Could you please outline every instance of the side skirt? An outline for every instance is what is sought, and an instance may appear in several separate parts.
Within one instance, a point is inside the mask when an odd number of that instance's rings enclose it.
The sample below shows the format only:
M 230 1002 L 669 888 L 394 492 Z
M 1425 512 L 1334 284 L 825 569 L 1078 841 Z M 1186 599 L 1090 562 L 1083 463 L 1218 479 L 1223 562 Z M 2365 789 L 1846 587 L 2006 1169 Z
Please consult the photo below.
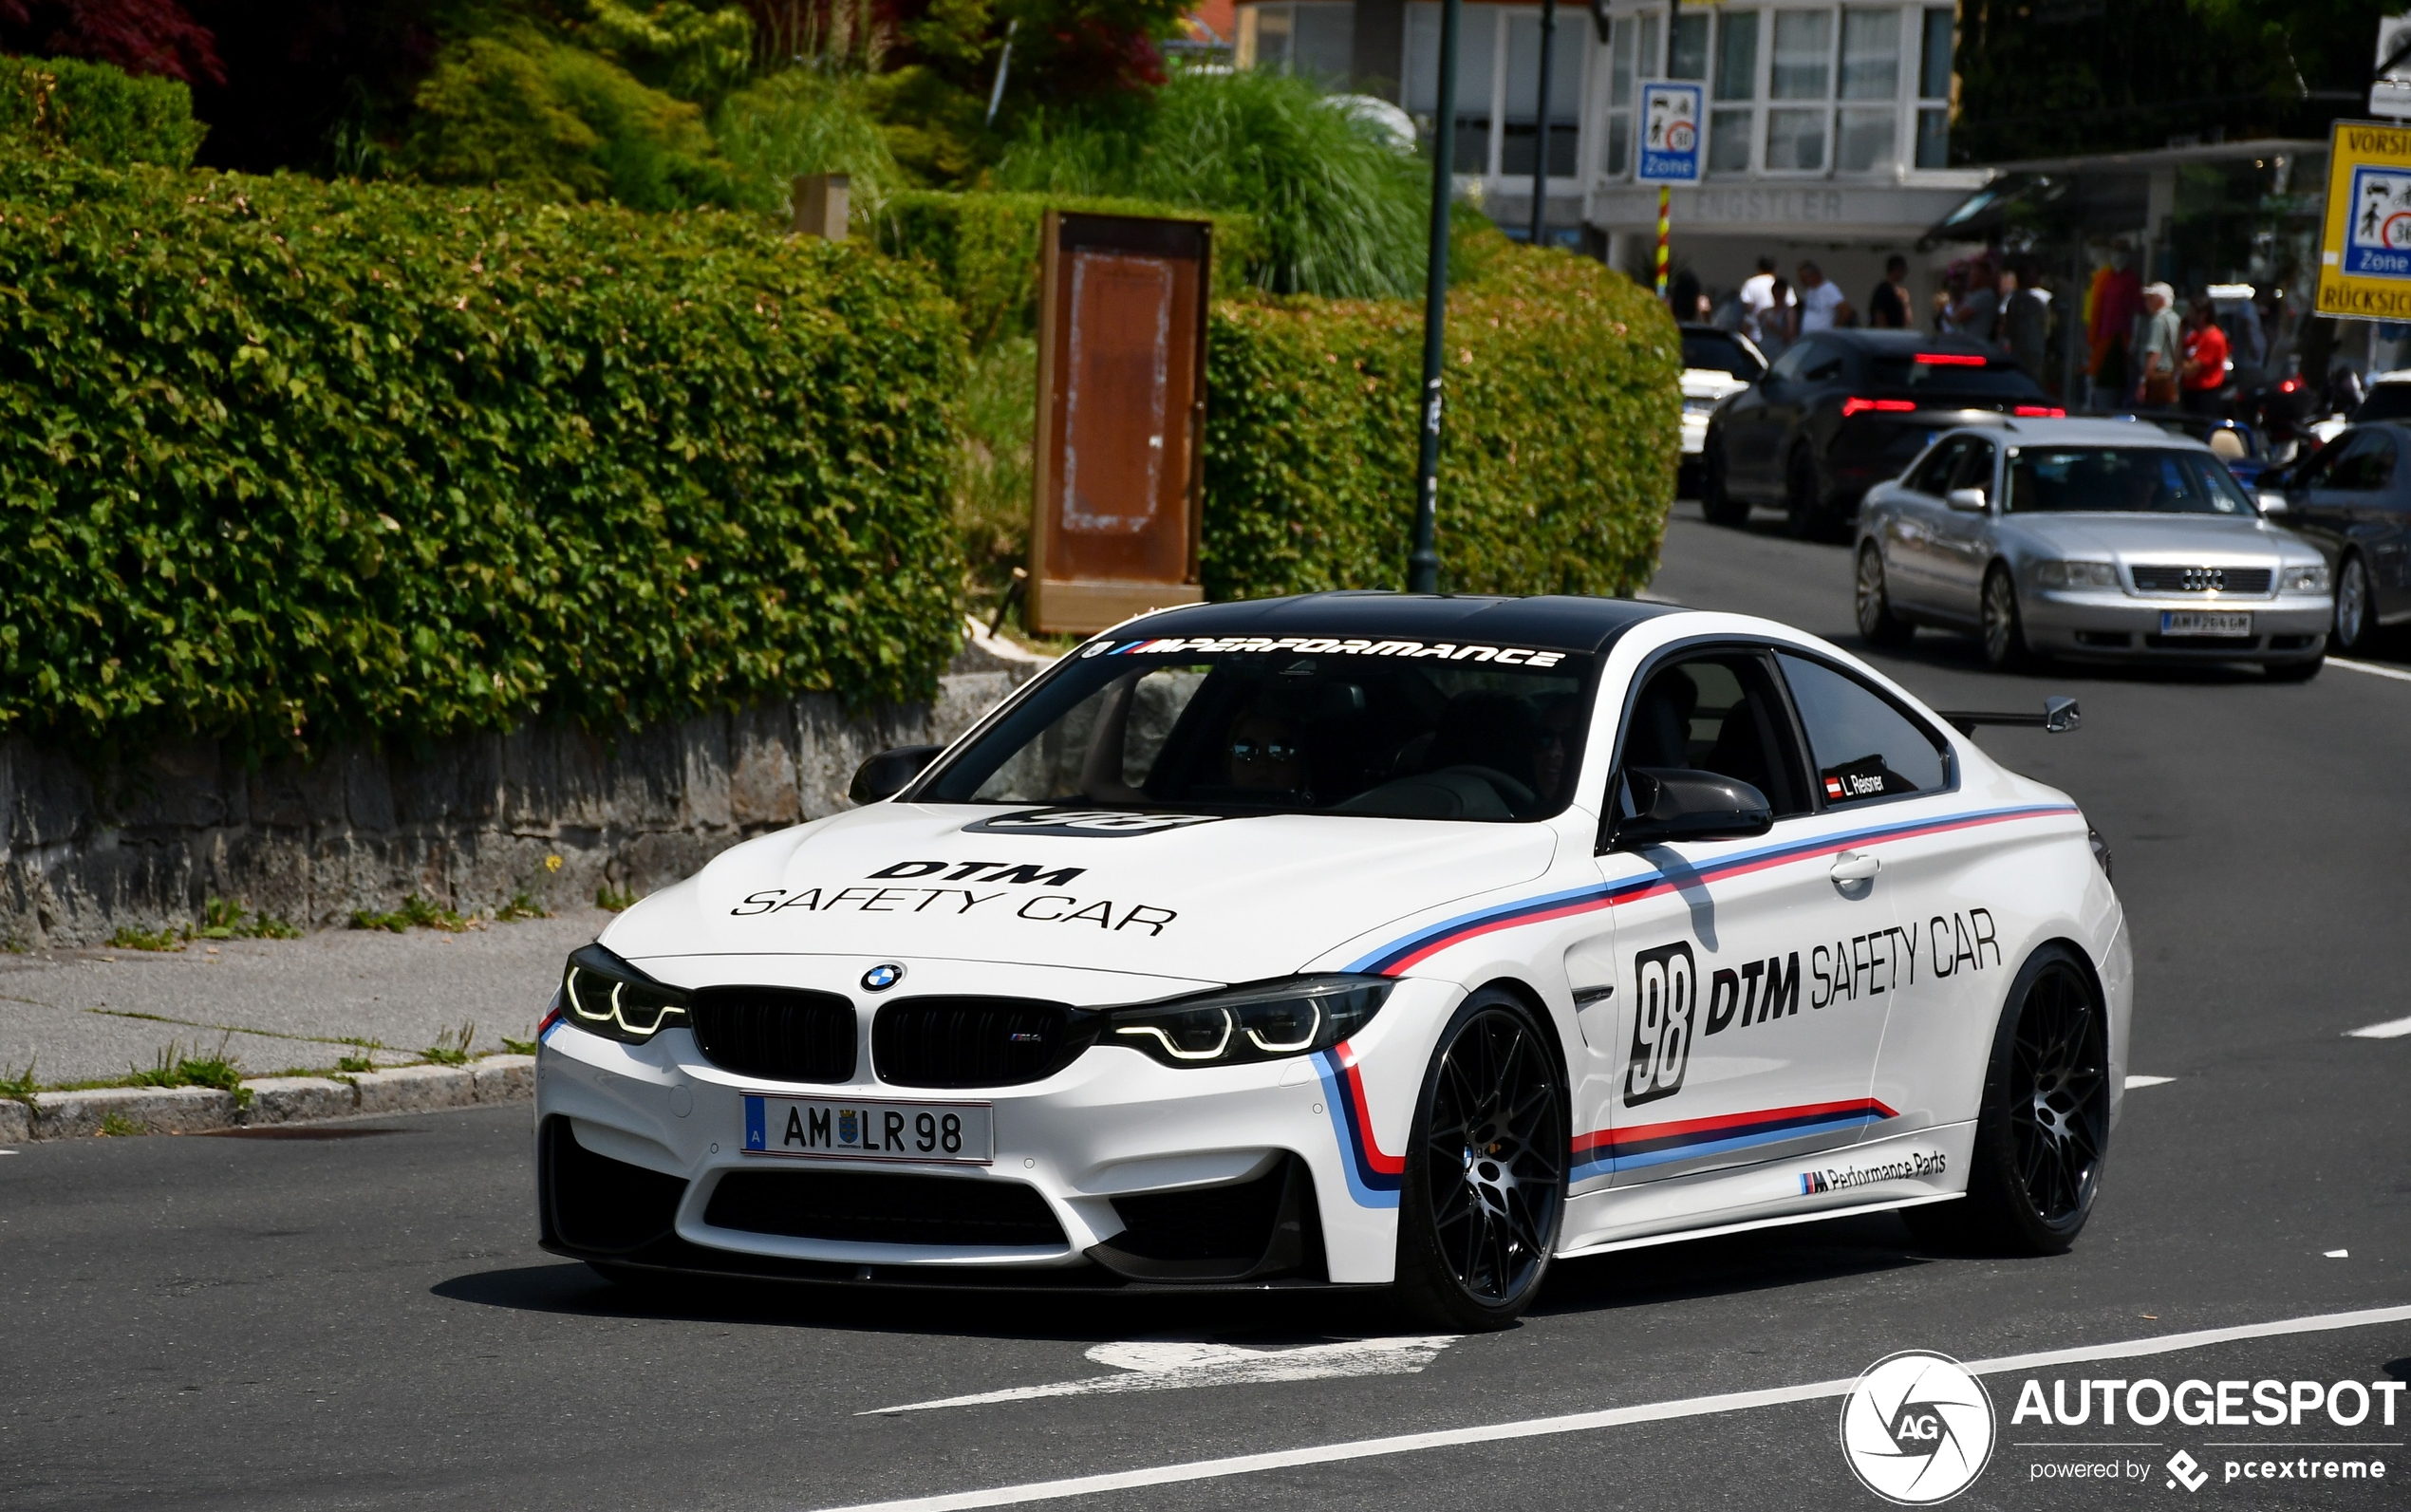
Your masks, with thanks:
M 1556 1259 L 1571 1259 L 1763 1229 L 1894 1210 L 1958 1200 L 1965 1192 L 1953 1192 L 1914 1198 L 1883 1200 L 1857 1205 L 1812 1210 L 1706 1227 L 1667 1232 L 1641 1237 L 1593 1243 L 1558 1251 Z

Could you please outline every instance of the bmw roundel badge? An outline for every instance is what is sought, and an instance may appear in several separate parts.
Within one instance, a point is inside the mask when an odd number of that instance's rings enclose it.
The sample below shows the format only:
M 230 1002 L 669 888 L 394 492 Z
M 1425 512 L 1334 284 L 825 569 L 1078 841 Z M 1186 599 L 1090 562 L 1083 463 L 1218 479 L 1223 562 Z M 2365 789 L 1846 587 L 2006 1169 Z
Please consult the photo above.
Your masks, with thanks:
M 906 967 L 897 963 L 882 963 L 872 967 L 864 974 L 860 983 L 867 991 L 883 992 L 892 987 L 903 979 Z

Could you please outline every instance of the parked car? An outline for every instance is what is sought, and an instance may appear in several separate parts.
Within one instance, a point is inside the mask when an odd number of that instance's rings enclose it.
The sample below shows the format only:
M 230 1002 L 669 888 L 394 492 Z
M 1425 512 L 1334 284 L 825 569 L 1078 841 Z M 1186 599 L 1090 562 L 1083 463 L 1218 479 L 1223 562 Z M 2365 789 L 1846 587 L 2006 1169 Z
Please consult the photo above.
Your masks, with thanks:
M 2317 546 L 2328 562 L 2334 580 L 2333 648 L 2347 655 L 2366 652 L 2381 626 L 2411 619 L 2411 468 L 2403 465 L 2406 449 L 2411 449 L 2411 421 L 2359 422 L 2295 467 L 2262 479 L 2261 507 Z M 2411 383 L 2379 383 L 2363 411 L 2398 388 L 2411 398 Z
M 1768 364 L 1755 345 L 1745 335 L 1710 325 L 1689 324 L 1680 327 L 1684 369 L 1680 381 L 1683 402 L 1678 493 L 1681 496 L 1695 496 L 1699 484 L 1699 458 L 1704 446 L 1710 415 L 1724 399 L 1744 391 L 1764 374 Z
M 1843 526 L 1870 486 L 1897 476 L 1940 432 L 2011 416 L 2051 417 L 2065 413 L 2005 354 L 1964 339 L 1904 331 L 1840 330 L 1812 334 L 1784 352 L 1751 388 L 1721 403 L 1710 418 L 1702 458 L 1701 501 L 1709 519 L 1720 524 L 1744 524 L 1754 504 L 1783 507 L 1791 535 L 1807 538 Z
M 2279 680 L 2315 677 L 2334 613 L 2328 566 L 2312 544 L 2267 520 L 2208 445 L 2155 427 L 2111 420 L 2019 419 L 1947 432 L 1899 479 L 1870 491 L 1859 523 L 1855 588 L 1858 627 L 1873 644 L 1902 644 L 1919 625 L 1975 632 L 1989 664 L 2005 670 L 2041 654 L 2113 659 L 2257 663 Z

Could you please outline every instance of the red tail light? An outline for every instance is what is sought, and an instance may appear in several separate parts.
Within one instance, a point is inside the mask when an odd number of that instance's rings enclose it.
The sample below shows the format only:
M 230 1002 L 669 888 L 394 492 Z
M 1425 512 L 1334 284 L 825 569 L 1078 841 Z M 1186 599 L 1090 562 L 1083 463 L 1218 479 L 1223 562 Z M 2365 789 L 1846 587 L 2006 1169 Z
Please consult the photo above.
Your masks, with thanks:
M 1841 417 L 1847 418 L 1862 412 L 1874 411 L 1884 412 L 1913 412 L 1918 407 L 1915 401 L 1903 400 L 1880 400 L 1853 397 L 1844 400 L 1841 408 Z
M 1985 356 L 1978 354 L 1937 352 L 1918 352 L 1914 355 L 1914 361 L 1921 364 L 1980 367 L 1987 364 L 1988 360 Z
M 2028 405 L 2014 406 L 2012 413 L 2017 417 L 2039 418 L 2065 418 L 2066 411 L 2061 407 Z
M 2279 391 L 2285 393 L 2291 393 L 2299 390 L 2304 384 L 2298 377 L 2289 377 L 2278 385 Z

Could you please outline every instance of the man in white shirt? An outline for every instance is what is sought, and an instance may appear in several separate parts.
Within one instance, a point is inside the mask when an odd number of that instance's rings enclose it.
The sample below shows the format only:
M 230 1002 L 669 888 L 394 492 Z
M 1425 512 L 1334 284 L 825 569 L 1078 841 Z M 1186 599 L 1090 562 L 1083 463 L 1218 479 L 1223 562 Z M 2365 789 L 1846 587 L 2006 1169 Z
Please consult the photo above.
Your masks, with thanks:
M 1757 273 L 1741 284 L 1739 294 L 1745 323 L 1754 331 L 1757 327 L 1761 314 L 1774 305 L 1773 287 L 1776 281 L 1776 261 L 1771 256 L 1762 255 L 1757 260 Z
M 1856 313 L 1838 286 L 1825 279 L 1817 264 L 1804 260 L 1799 267 L 1799 328 L 1802 335 L 1829 329 L 1855 322 Z

